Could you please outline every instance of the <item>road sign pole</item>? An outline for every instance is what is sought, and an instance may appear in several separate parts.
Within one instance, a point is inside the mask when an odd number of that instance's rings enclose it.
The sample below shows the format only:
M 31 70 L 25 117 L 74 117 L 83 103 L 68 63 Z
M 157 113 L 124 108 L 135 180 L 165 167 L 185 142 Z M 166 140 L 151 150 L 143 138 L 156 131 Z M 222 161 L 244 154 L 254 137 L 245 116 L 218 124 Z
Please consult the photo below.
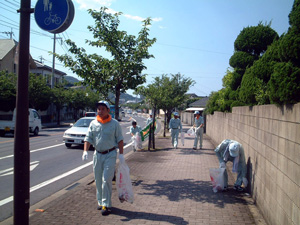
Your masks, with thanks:
M 14 206 L 13 215 L 14 225 L 25 225 L 29 224 L 29 209 L 30 205 L 29 182 L 30 184 L 29 175 L 29 165 L 30 161 L 29 144 L 29 135 L 28 114 L 29 106 L 28 95 L 29 73 L 29 54 L 30 32 L 30 14 L 34 10 L 30 8 L 31 4 L 31 0 L 21 0 L 20 5 L 20 24 L 19 45 L 18 70 L 17 68 L 18 76 L 16 106 L 16 120 L 15 131 L 14 154 Z

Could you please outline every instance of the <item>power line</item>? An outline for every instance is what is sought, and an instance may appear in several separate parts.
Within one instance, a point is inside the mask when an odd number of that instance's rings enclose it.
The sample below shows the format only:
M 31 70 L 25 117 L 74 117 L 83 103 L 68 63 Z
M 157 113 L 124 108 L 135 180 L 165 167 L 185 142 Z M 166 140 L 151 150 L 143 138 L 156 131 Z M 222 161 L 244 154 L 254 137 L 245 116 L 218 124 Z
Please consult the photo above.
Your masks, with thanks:
M 18 7 L 20 6 L 15 3 L 10 2 L 9 0 L 5 0 L 5 1 L 14 6 Z
M 1 8 L 7 11 L 12 13 L 17 14 L 17 12 L 11 11 L 1 6 L 0 7 Z

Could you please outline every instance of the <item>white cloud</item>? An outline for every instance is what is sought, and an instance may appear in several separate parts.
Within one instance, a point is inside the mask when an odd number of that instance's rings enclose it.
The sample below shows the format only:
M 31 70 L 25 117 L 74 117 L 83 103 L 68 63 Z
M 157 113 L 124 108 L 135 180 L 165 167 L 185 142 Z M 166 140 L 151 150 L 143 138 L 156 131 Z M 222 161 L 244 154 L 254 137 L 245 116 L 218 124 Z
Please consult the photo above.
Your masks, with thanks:
M 125 17 L 130 19 L 138 21 L 142 21 L 146 19 L 138 16 L 133 16 L 128 14 L 124 14 Z
M 158 27 L 161 29 L 166 29 L 168 27 L 160 26 Z
M 146 19 L 146 18 L 141 17 L 139 16 L 135 16 L 127 14 L 124 14 L 124 15 L 126 18 L 138 21 L 142 21 Z M 151 18 L 153 22 L 158 22 L 164 20 L 160 17 L 158 18 Z
M 84 10 L 89 9 L 98 10 L 103 6 L 108 7 L 107 12 L 113 14 L 118 13 L 118 12 L 110 8 L 108 8 L 112 3 L 113 2 L 117 0 L 74 0 L 79 4 L 79 8 Z M 135 16 L 127 14 L 123 14 L 123 16 L 129 19 L 137 21 L 142 21 L 147 19 L 139 16 Z M 156 17 L 158 18 L 151 18 L 153 22 L 158 22 L 164 20 L 160 17 Z
M 80 5 L 80 9 L 98 9 L 102 6 L 110 7 L 109 6 L 116 0 L 76 0 L 76 2 Z
M 154 22 L 158 22 L 163 20 L 163 18 L 159 17 L 157 18 L 151 18 Z

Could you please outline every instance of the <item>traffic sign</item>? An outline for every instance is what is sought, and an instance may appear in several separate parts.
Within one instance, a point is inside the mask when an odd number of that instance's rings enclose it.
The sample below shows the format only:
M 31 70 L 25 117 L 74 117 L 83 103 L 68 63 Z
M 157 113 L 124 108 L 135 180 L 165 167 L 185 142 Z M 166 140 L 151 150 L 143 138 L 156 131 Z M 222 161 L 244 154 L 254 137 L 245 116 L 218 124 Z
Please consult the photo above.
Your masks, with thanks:
M 74 6 L 72 0 L 38 0 L 37 4 L 36 2 L 35 10 L 34 14 L 36 22 L 40 28 L 46 31 L 53 33 L 59 33 L 65 31 L 71 24 L 73 20 L 74 16 Z

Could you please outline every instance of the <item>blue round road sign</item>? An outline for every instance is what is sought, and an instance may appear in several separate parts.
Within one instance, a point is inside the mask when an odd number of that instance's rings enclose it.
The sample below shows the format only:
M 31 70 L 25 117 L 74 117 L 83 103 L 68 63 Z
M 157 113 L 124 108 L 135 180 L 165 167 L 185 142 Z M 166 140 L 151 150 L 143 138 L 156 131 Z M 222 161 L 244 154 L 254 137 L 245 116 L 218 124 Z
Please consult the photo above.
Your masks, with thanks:
M 74 17 L 74 6 L 71 0 L 40 0 L 36 3 L 34 15 L 36 22 L 41 29 L 48 31 L 52 33 L 58 33 L 62 32 L 67 29 L 70 25 Z

